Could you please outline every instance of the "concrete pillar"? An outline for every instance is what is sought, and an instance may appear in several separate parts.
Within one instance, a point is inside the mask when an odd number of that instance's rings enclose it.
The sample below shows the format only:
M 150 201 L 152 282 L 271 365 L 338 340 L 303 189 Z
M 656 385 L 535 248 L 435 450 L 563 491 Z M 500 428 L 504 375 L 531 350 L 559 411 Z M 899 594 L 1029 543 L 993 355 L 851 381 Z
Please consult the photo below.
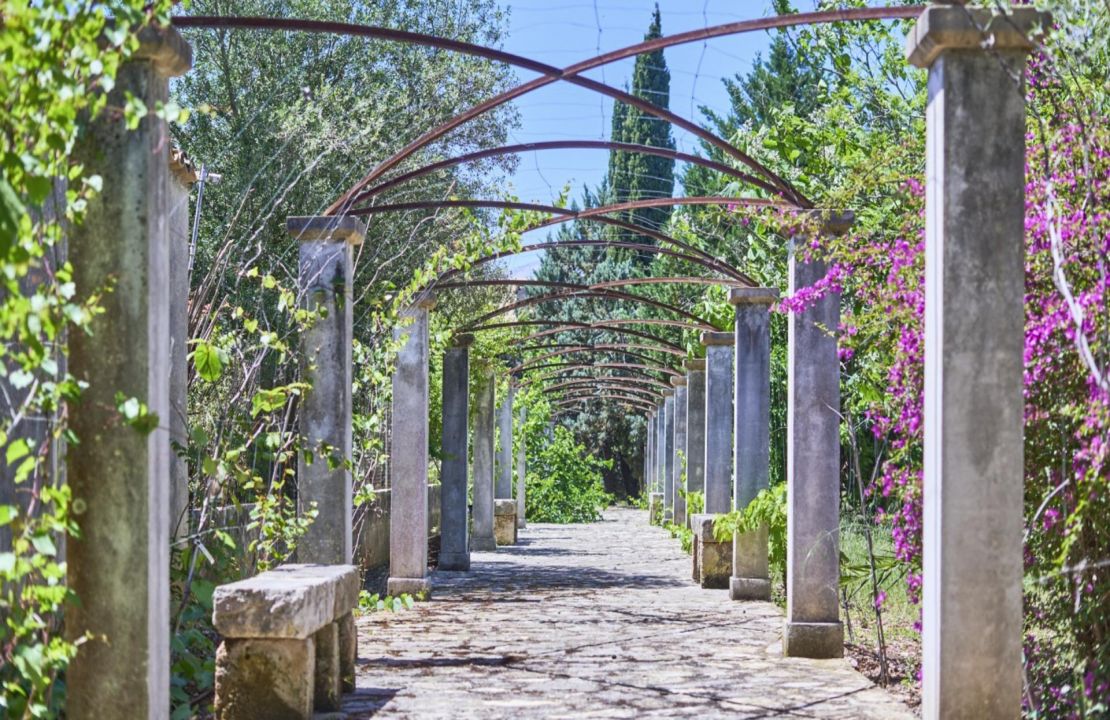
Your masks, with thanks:
M 90 201 L 84 223 L 71 229 L 69 248 L 79 302 L 114 278 L 115 290 L 100 297 L 102 312 L 91 319 L 90 333 L 74 332 L 69 337 L 70 372 L 89 385 L 71 411 L 69 425 L 81 442 L 68 447 L 68 481 L 75 502 L 86 506 L 76 517 L 81 533 L 68 541 L 68 586 L 81 601 L 66 607 L 66 634 L 72 641 L 90 634 L 67 669 L 67 718 L 167 718 L 169 713 L 170 659 L 169 507 L 170 449 L 170 336 L 169 332 L 170 266 L 169 198 L 173 181 L 169 167 L 170 132 L 165 122 L 150 113 L 131 131 L 120 113 L 102 112 L 90 121 L 73 154 L 89 173 L 103 177 L 103 191 Z M 120 67 L 107 104 L 122 107 L 129 92 L 152 108 L 168 99 L 168 78 L 185 73 L 191 66 L 191 49 L 176 31 L 146 29 L 140 35 L 140 46 L 131 60 Z M 128 427 L 117 407 L 116 393 L 141 403 L 147 414 Z
M 706 364 L 703 358 L 685 360 L 685 365 L 687 372 L 687 421 L 685 450 L 687 462 L 687 491 L 704 493 L 705 489 L 705 387 L 706 381 L 705 368 Z
M 652 463 L 653 441 L 655 422 L 655 412 L 647 414 L 645 426 L 644 457 L 643 484 L 642 494 L 647 498 L 654 490 L 654 482 L 652 472 Z
M 495 485 L 495 499 L 511 499 L 513 483 L 512 416 L 515 389 L 510 379 L 507 389 L 506 394 L 498 408 L 497 412 L 499 445 L 497 456 L 497 479 Z
M 428 577 L 428 453 L 429 423 L 429 312 L 434 306 L 435 300 L 429 296 L 421 299 L 402 315 L 402 324 L 394 329 L 394 339 L 405 342 L 398 352 L 392 380 L 392 422 L 390 462 L 391 490 L 390 535 L 390 572 L 386 590 L 392 595 L 426 593 L 432 589 Z M 403 324 L 411 318 L 411 324 Z
M 526 507 L 526 445 L 523 431 L 527 417 L 527 407 L 522 405 L 518 412 L 518 424 L 522 431 L 516 451 L 516 475 L 517 527 L 521 529 L 526 527 L 525 511 Z
M 744 510 L 758 493 L 768 487 L 769 476 L 770 412 L 770 306 L 778 297 L 778 291 L 771 288 L 738 288 L 730 291 L 729 300 L 735 307 L 735 346 L 734 455 L 735 463 L 734 506 L 736 510 Z M 768 556 L 768 529 L 764 527 L 756 531 L 735 535 L 733 546 L 733 568 L 730 583 L 730 597 L 734 600 L 769 600 L 771 596 Z
M 352 556 L 352 518 L 353 502 L 351 474 L 344 461 L 352 457 L 352 276 L 353 272 L 352 247 L 363 242 L 366 226 L 355 217 L 322 217 L 291 217 L 287 219 L 287 231 L 300 242 L 298 293 L 303 308 L 320 314 L 302 335 L 301 379 L 312 386 L 303 398 L 298 411 L 301 436 L 313 455 L 309 461 L 302 452 L 298 454 L 298 507 L 302 515 L 314 504 L 318 514 L 297 546 L 297 560 L 303 563 L 350 564 Z
M 488 371 L 483 373 L 477 392 L 477 404 L 473 436 L 473 464 L 472 468 L 473 486 L 473 520 L 471 548 L 478 551 L 496 551 L 494 531 L 494 409 L 496 382 L 494 372 Z
M 656 487 L 656 492 L 660 493 L 663 499 L 663 507 L 666 508 L 665 483 L 664 477 L 665 467 L 665 431 L 666 417 L 665 392 L 663 392 L 664 400 L 660 402 L 657 409 L 654 442 L 653 476 Z
M 673 390 L 664 390 L 664 423 L 662 439 L 663 445 L 663 450 L 664 514 L 664 521 L 673 521 L 675 504 L 675 486 L 673 480 L 674 476 L 675 458 L 674 448 L 675 402 Z
M 170 186 L 168 214 L 170 285 L 169 317 L 170 351 L 170 413 L 168 424 L 171 443 L 170 486 L 170 529 L 173 540 L 180 540 L 189 534 L 189 484 L 188 464 L 184 455 L 189 443 L 187 413 L 188 361 L 188 318 L 189 286 L 188 263 L 191 233 L 189 190 L 198 178 L 192 165 L 180 150 L 171 151 L 170 166 L 174 181 Z
M 684 480 L 685 470 L 685 451 L 687 436 L 687 390 L 685 377 L 671 377 L 671 383 L 675 387 L 674 404 L 674 436 L 673 440 L 674 454 L 674 463 L 672 471 L 672 481 L 674 489 L 674 522 L 679 525 L 685 526 L 687 522 L 686 501 L 685 495 L 686 489 Z
M 729 512 L 732 508 L 731 493 L 732 478 L 733 382 L 733 332 L 702 332 L 699 340 L 706 349 L 705 470 L 705 514 L 720 514 Z
M 787 515 L 787 619 L 784 636 L 784 653 L 789 656 L 820 658 L 843 656 L 843 634 L 839 618 L 838 589 L 839 585 L 840 421 L 839 364 L 836 333 L 839 321 L 839 294 L 827 294 L 801 312 L 791 313 L 788 320 Z M 792 242 L 788 270 L 790 295 L 815 284 L 827 275 L 826 263 L 819 260 L 807 260 L 797 255 L 797 244 L 807 247 L 809 243 L 800 239 Z M 821 227 L 816 232 L 822 236 L 845 231 L 851 221 L 845 218 L 815 218 Z
M 1014 8 L 1010 17 L 961 7 L 928 7 L 920 17 L 908 40 L 909 62 L 929 69 L 927 106 L 924 463 L 923 718 L 1011 718 L 1020 716 L 1022 688 L 1023 382 L 1023 333 L 1024 137 L 1026 129 L 1022 76 L 1030 43 L 1027 34 L 1050 21 L 1032 8 Z
M 469 347 L 475 337 L 471 335 L 459 335 L 454 338 L 454 345 L 445 351 L 443 362 L 442 420 L 441 517 L 441 545 L 438 567 L 443 570 L 469 570 L 470 564 L 468 485 L 468 460 L 469 374 Z

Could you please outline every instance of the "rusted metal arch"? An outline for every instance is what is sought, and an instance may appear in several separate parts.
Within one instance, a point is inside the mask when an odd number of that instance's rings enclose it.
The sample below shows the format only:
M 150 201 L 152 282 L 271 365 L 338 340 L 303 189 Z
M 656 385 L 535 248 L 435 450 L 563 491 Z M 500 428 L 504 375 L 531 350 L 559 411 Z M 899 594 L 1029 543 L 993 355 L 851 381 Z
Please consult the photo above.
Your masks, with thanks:
M 656 393 L 638 388 L 614 384 L 589 386 L 579 385 L 574 387 L 552 388 L 545 388 L 541 394 L 546 396 L 559 394 L 563 397 L 572 397 L 584 394 L 597 394 L 603 392 L 612 392 L 627 393 L 642 401 L 655 402 L 662 397 Z
M 438 290 L 449 289 L 461 289 L 471 287 L 496 287 L 500 286 L 531 287 L 543 287 L 579 291 L 604 291 L 623 286 L 655 284 L 690 284 L 723 285 L 733 287 L 746 287 L 738 281 L 733 281 L 696 277 L 674 276 L 623 279 L 588 285 L 567 282 L 508 278 L 497 279 L 481 278 L 455 282 L 438 283 L 433 287 Z
M 571 382 L 588 382 L 618 380 L 625 384 L 637 385 L 664 390 L 674 387 L 668 382 L 643 374 L 616 375 L 612 374 L 594 375 L 567 375 L 558 370 L 537 376 L 533 376 L 520 383 L 520 387 L 526 387 L 533 384 L 555 380 Z
M 520 371 L 520 375 L 529 372 L 545 369 L 557 368 L 563 370 L 617 369 L 644 374 L 652 372 L 675 377 L 682 377 L 682 373 L 667 367 L 632 363 L 595 363 L 591 364 L 577 363 L 553 363 L 545 365 L 534 366 Z
M 615 334 L 625 334 L 650 340 L 677 350 L 684 350 L 680 346 L 651 334 L 618 326 L 642 322 L 646 324 L 662 324 L 700 331 L 701 327 L 686 322 L 661 319 L 650 319 L 638 321 L 633 318 L 593 322 L 589 323 L 565 320 L 519 320 L 489 324 L 467 329 L 469 333 L 515 327 L 555 326 L 547 330 L 518 339 L 510 340 L 509 344 L 513 345 L 531 341 L 555 334 L 577 330 L 593 330 L 613 332 Z M 664 320 L 660 323 L 655 321 Z
M 566 392 L 573 393 L 583 389 L 589 389 L 589 391 L 596 391 L 596 389 L 607 388 L 618 389 L 619 392 L 636 394 L 645 398 L 649 398 L 656 402 L 664 398 L 658 392 L 625 383 L 605 383 L 594 381 L 579 381 L 574 383 L 563 383 L 544 388 L 543 394 L 561 393 Z
M 622 349 L 623 345 L 612 345 L 607 347 L 601 346 L 581 346 L 557 350 L 525 360 L 510 368 L 510 372 L 518 372 L 555 357 L 559 357 L 574 354 L 621 354 L 641 360 L 654 363 L 659 361 L 655 358 L 638 352 Z M 647 349 L 654 351 L 655 347 Z
M 616 335 L 624 335 L 649 340 L 657 344 L 660 351 L 667 352 L 673 354 L 677 353 L 686 354 L 685 349 L 663 338 L 635 330 L 594 327 L 587 323 L 568 323 L 545 331 L 509 341 L 509 345 L 518 345 L 564 332 L 593 330 L 600 332 L 606 332 Z M 522 352 L 531 348 L 521 348 Z
M 608 387 L 616 387 L 648 395 L 661 401 L 662 397 L 663 383 L 659 385 L 650 385 L 637 381 L 637 379 L 618 376 L 604 376 L 593 378 L 580 376 L 574 379 L 567 380 L 545 387 L 545 392 L 553 390 L 572 389 L 583 387 L 593 388 Z
M 350 209 L 348 215 L 368 215 L 389 212 L 454 208 L 479 209 L 487 208 L 520 210 L 545 213 L 561 217 L 555 220 L 546 220 L 528 229 L 529 231 L 577 219 L 588 220 L 616 227 L 663 242 L 703 258 L 706 262 L 705 266 L 742 281 L 754 287 L 755 281 L 707 252 L 694 247 L 661 232 L 617 218 L 607 217 L 607 213 L 643 208 L 689 205 L 721 204 L 741 200 L 712 196 L 701 197 L 655 198 L 613 204 L 583 211 L 578 211 L 544 204 L 497 200 L 452 199 L 406 202 Z
M 505 305 L 478 318 L 467 324 L 463 329 L 467 332 L 487 321 L 503 314 L 541 303 L 552 301 L 587 298 L 596 298 L 612 300 L 623 300 L 646 305 L 677 314 L 686 318 L 696 324 L 702 329 L 711 331 L 715 329 L 708 321 L 672 305 L 615 290 L 577 290 L 573 291 L 559 292 L 536 296 Z
M 416 151 L 470 120 L 533 90 L 560 79 L 622 102 L 684 129 L 736 159 L 767 179 L 778 188 L 777 193 L 792 199 L 802 207 L 808 201 L 784 179 L 710 131 L 670 111 L 632 94 L 579 75 L 585 69 L 569 73 L 565 70 L 521 56 L 496 49 L 424 34 L 353 23 L 286 18 L 263 17 L 205 16 L 198 15 L 171 17 L 172 24 L 179 27 L 239 29 L 284 30 L 375 38 L 408 44 L 440 48 L 502 62 L 538 73 L 541 77 L 500 94 L 477 105 L 424 134 L 381 163 L 325 210 L 325 215 L 334 215 L 349 207 L 353 198 L 375 180 Z
M 665 148 L 633 143 L 593 140 L 563 140 L 523 143 L 485 149 L 427 164 L 416 169 L 393 177 L 363 191 L 351 198 L 350 203 L 352 207 L 364 200 L 412 180 L 446 168 L 493 157 L 537 151 L 568 149 L 603 149 L 659 156 L 704 167 L 752 184 L 772 194 L 781 193 L 779 189 L 759 178 L 722 163 L 716 162 L 703 157 Z
M 717 37 L 803 25 L 839 22 L 915 18 L 921 13 L 922 6 L 909 7 L 856 8 L 784 15 L 768 18 L 761 18 L 713 26 L 646 41 L 600 55 L 550 73 L 549 67 L 523 58 L 529 65 L 519 65 L 540 73 L 544 76 L 519 85 L 483 102 L 430 130 L 381 163 L 370 173 L 329 207 L 325 214 L 332 214 L 346 206 L 348 199 L 415 152 L 467 122 L 522 95 L 560 80 L 579 85 L 627 102 L 624 98 L 610 93 L 613 89 L 577 76 L 582 72 L 629 57 L 678 45 Z M 655 106 L 631 96 L 629 104 L 688 130 L 735 158 L 767 177 L 770 173 L 752 159 L 726 142 L 696 125 L 676 116 L 667 117 Z M 809 207 L 813 205 L 779 177 L 777 184 L 792 193 L 800 206 Z
M 645 411 L 649 409 L 650 404 L 646 402 L 637 402 L 629 398 L 618 395 L 598 395 L 589 397 L 574 398 L 552 402 L 552 407 L 561 408 L 587 403 L 591 400 L 596 400 L 600 401 L 609 400 L 617 400 L 629 407 L 633 407 Z
M 690 262 L 706 268 L 715 270 L 700 257 L 681 253 L 667 248 L 628 241 L 586 240 L 576 240 L 572 241 L 559 241 L 525 244 L 518 250 L 500 252 L 479 258 L 470 263 L 470 268 L 508 257 L 543 250 L 565 247 L 615 247 L 633 249 L 643 252 L 670 256 Z M 466 272 L 466 270 L 453 269 L 445 272 L 439 276 L 439 280 L 445 280 L 456 275 Z
M 638 343 L 603 343 L 591 345 L 585 345 L 581 343 L 553 343 L 521 347 L 519 351 L 523 353 L 539 351 L 570 350 L 586 350 L 590 349 L 616 351 L 631 350 L 635 351 L 639 350 L 664 353 L 683 358 L 687 357 L 687 352 L 681 349 Z

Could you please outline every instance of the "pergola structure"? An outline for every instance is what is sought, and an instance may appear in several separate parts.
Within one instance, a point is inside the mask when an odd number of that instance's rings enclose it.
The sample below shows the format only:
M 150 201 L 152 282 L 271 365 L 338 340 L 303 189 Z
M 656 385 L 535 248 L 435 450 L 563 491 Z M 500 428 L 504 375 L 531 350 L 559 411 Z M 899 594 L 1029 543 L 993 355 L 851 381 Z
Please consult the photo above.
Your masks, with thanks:
M 521 342 L 555 340 L 566 330 L 620 332 L 630 343 L 557 348 L 506 369 L 526 383 L 542 383 L 560 409 L 607 401 L 644 414 L 648 426 L 645 483 L 673 519 L 683 519 L 676 454 L 690 458 L 689 489 L 704 487 L 707 513 L 742 509 L 768 481 L 770 309 L 779 294 L 692 245 L 612 216 L 627 209 L 687 203 L 780 207 L 808 214 L 813 239 L 847 231 L 851 216 L 820 208 L 771 170 L 696 123 L 581 74 L 620 59 L 708 38 L 808 24 L 918 18 L 909 40 L 909 62 L 929 70 L 925 382 L 924 717 L 1016 717 L 1021 704 L 1022 562 L 1022 277 L 1024 98 L 1013 81 L 1033 43 L 1027 37 L 1045 19 L 1029 7 L 1005 15 L 941 5 L 926 7 L 862 8 L 798 14 L 726 24 L 639 43 L 562 69 L 479 45 L 384 28 L 283 18 L 177 17 L 175 27 L 328 33 L 429 46 L 486 58 L 539 74 L 428 131 L 370 170 L 320 216 L 288 218 L 287 230 L 300 241 L 300 299 L 306 308 L 327 310 L 304 338 L 304 381 L 312 385 L 300 408 L 300 432 L 312 443 L 351 457 L 352 253 L 366 233 L 360 216 L 390 211 L 466 207 L 509 207 L 550 213 L 544 227 L 568 218 L 603 223 L 651 237 L 658 246 L 631 245 L 644 252 L 664 253 L 701 267 L 708 275 L 567 287 L 513 303 L 464 325 L 444 358 L 443 556 L 446 567 L 467 568 L 470 548 L 496 546 L 493 525 L 512 494 L 511 475 L 494 476 L 494 376 L 485 377 L 473 432 L 468 427 L 468 348 L 471 334 L 516 325 L 544 327 Z M 69 451 L 69 483 L 88 508 L 68 552 L 69 582 L 82 604 L 66 621 L 74 637 L 89 631 L 112 641 L 83 645 L 68 674 L 69 717 L 166 717 L 169 688 L 169 594 L 170 438 L 164 427 L 146 436 L 101 433 L 111 422 L 118 389 L 145 400 L 151 413 L 170 418 L 183 356 L 169 354 L 187 341 L 167 318 L 185 303 L 179 267 L 168 260 L 172 201 L 184 191 L 169 169 L 165 121 L 151 115 L 132 133 L 114 115 L 96 119 L 84 142 L 96 144 L 87 168 L 106 179 L 70 244 L 77 283 L 97 288 L 113 273 L 120 279 L 91 335 L 71 340 L 71 371 L 91 384 L 72 425 L 84 442 Z M 443 135 L 494 108 L 553 82 L 567 82 L 625 103 L 694 134 L 744 170 L 713 164 L 765 198 L 661 198 L 574 212 L 543 205 L 471 200 L 378 204 L 377 197 L 415 178 L 487 156 L 572 146 L 552 142 L 496 148 L 408 169 L 402 164 Z M 831 294 L 788 319 L 788 593 L 783 645 L 785 654 L 829 658 L 843 653 L 839 607 L 839 368 L 836 349 L 839 297 Z M 390 589 L 397 592 L 427 589 L 428 316 L 435 296 L 429 291 L 407 310 L 393 385 L 393 520 Z M 299 461 L 299 502 L 316 504 L 319 514 L 299 547 L 300 560 L 328 565 L 351 563 L 351 478 L 347 465 Z M 121 69 L 112 98 L 131 92 L 150 107 L 167 97 L 168 79 L 190 70 L 191 50 L 173 28 L 145 30 L 139 52 Z M 663 280 L 727 286 L 736 309 L 734 331 L 723 333 L 692 313 L 619 288 Z M 551 325 L 532 320 L 492 321 L 535 304 L 585 298 L 651 305 L 669 317 Z M 753 533 L 735 540 L 731 597 L 738 600 L 768 597 L 766 537 Z M 699 330 L 706 357 L 675 368 L 676 347 L 644 330 L 654 324 Z M 826 275 L 823 262 L 791 256 L 788 294 L 812 285 Z M 433 290 L 444 292 L 478 284 L 449 272 Z M 660 149 L 581 142 L 573 146 L 662 154 Z M 512 398 L 501 401 L 501 429 L 512 429 Z M 524 250 L 593 244 L 579 241 L 528 246 Z M 135 266 L 112 268 L 102 258 L 129 258 Z M 645 344 L 665 359 L 631 356 Z M 707 166 L 703 160 L 667 151 L 669 157 Z M 473 484 L 473 530 L 465 499 Z M 598 353 L 625 360 L 593 362 Z

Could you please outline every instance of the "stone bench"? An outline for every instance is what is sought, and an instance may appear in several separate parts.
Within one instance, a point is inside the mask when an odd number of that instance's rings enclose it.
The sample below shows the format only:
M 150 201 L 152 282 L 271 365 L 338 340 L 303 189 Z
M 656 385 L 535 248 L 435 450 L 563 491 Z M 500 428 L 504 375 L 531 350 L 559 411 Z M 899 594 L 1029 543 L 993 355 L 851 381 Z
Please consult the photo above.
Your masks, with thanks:
M 515 499 L 496 499 L 494 510 L 494 536 L 497 546 L 515 545 L 517 541 L 516 504 Z
M 693 569 L 692 578 L 704 588 L 725 589 L 730 588 L 730 579 L 732 575 L 732 556 L 733 544 L 731 539 L 724 542 L 717 541 L 713 531 L 715 521 L 719 516 L 715 514 L 695 514 L 690 520 L 693 537 L 692 559 Z
M 357 605 L 361 580 L 356 566 L 297 565 L 292 563 L 241 581 L 217 587 L 213 596 L 213 622 L 223 641 L 217 650 L 215 684 L 215 713 L 220 720 L 256 718 L 300 720 L 311 718 L 314 710 L 338 711 L 342 692 L 354 690 L 357 639 L 352 611 Z

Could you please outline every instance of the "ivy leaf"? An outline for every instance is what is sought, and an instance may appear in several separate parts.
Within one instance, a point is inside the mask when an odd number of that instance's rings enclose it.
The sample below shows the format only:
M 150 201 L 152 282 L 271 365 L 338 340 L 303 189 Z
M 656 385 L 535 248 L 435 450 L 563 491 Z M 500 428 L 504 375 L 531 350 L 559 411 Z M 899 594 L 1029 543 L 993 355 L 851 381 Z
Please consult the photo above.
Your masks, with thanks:
M 0 255 L 7 257 L 14 241 L 17 236 L 21 220 L 25 213 L 25 209 L 20 201 L 18 196 L 3 176 L 0 176 Z
M 199 375 L 208 382 L 214 382 L 219 379 L 228 360 L 227 352 L 210 343 L 199 341 L 193 353 L 193 361 Z

